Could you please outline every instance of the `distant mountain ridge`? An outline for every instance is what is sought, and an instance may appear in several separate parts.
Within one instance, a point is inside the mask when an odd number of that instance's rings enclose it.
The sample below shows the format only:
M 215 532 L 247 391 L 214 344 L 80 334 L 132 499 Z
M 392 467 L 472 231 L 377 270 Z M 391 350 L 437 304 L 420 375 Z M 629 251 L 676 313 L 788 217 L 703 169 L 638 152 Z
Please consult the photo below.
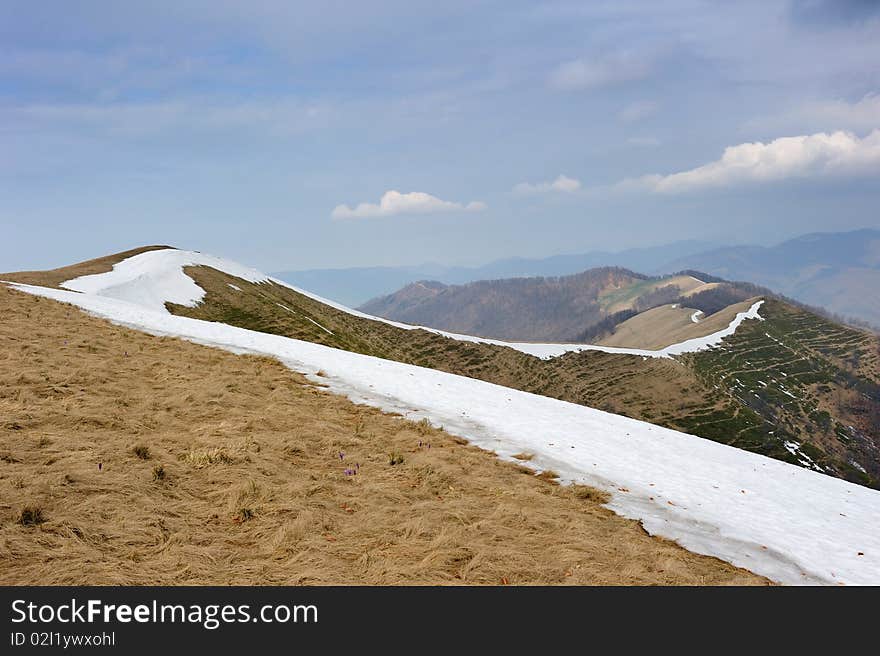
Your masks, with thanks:
M 421 265 L 393 267 L 363 267 L 339 269 L 321 269 L 281 272 L 274 274 L 278 278 L 349 306 L 356 307 L 379 296 L 390 294 L 413 282 L 429 280 L 453 285 L 485 280 L 516 278 L 565 276 L 601 266 L 617 266 L 636 271 L 655 271 L 671 260 L 706 251 L 717 245 L 704 241 L 686 240 L 655 247 L 630 249 L 618 252 L 594 251 L 581 254 L 557 255 L 538 259 L 518 257 L 506 258 L 475 267 L 446 266 L 434 263 Z
M 298 271 L 276 274 L 279 278 L 351 306 L 361 305 L 377 297 L 390 294 L 415 281 L 434 280 L 449 285 L 505 278 L 569 275 L 599 266 L 617 266 L 649 274 L 660 275 L 691 269 L 727 279 L 745 281 L 761 285 L 811 306 L 824 308 L 833 313 L 880 327 L 880 230 L 864 229 L 849 232 L 808 234 L 769 246 L 744 245 L 723 247 L 698 241 L 680 241 L 668 245 L 610 253 L 598 251 L 579 255 L 562 255 L 541 259 L 512 258 L 498 261 L 479 267 L 447 267 L 437 264 L 406 267 L 383 267 Z
M 617 325 L 647 310 L 664 305 L 675 304 L 679 315 L 685 307 L 692 308 L 684 324 L 676 320 L 677 328 L 689 328 L 694 325 L 689 316 L 697 309 L 708 315 L 760 294 L 760 290 L 706 281 L 689 274 L 660 277 L 651 277 L 618 267 L 599 267 L 569 276 L 520 278 L 473 282 L 462 285 L 448 285 L 435 281 L 417 281 L 392 294 L 374 299 L 359 308 L 363 312 L 393 320 L 454 332 L 515 341 L 552 342 L 594 342 L 612 333 Z
M 859 319 L 880 327 L 880 230 L 865 229 L 843 233 L 812 233 L 771 246 L 738 246 L 716 249 L 677 258 L 662 266 L 660 270 L 693 268 L 729 279 L 744 280 L 769 287 L 776 291 L 813 306 L 818 306 L 846 317 Z

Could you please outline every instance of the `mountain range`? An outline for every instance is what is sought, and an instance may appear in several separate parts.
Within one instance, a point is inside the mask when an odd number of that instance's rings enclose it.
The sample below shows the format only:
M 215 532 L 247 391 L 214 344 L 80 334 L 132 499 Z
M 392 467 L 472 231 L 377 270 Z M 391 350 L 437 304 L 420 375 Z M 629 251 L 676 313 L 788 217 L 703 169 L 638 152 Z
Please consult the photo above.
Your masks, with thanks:
M 392 293 L 413 282 L 432 281 L 454 286 L 476 281 L 521 277 L 551 277 L 575 274 L 594 267 L 616 266 L 651 275 L 664 275 L 683 270 L 695 270 L 733 280 L 745 281 L 764 286 L 809 305 L 820 307 L 844 317 L 880 327 L 880 230 L 867 229 L 849 232 L 808 234 L 770 246 L 742 245 L 725 247 L 698 241 L 681 241 L 658 247 L 628 250 L 615 253 L 598 251 L 577 255 L 561 255 L 540 259 L 514 258 L 496 261 L 480 267 L 446 267 L 434 264 L 420 266 L 309 270 L 281 272 L 276 277 L 354 307 Z
M 355 308 L 376 297 L 388 294 L 412 282 L 427 280 L 442 282 L 446 284 L 463 284 L 474 281 L 526 277 L 547 277 L 569 275 L 593 268 L 607 266 L 617 266 L 637 271 L 652 272 L 661 269 L 666 262 L 700 253 L 718 245 L 702 241 L 680 241 L 666 245 L 613 252 L 597 250 L 581 254 L 558 255 L 537 259 L 517 257 L 501 259 L 477 267 L 455 267 L 435 263 L 396 267 L 367 267 L 276 272 L 276 277 Z
M 369 314 L 407 323 L 478 336 L 520 341 L 603 342 L 598 340 L 616 333 L 619 324 L 624 332 L 631 330 L 638 314 L 656 308 L 649 323 L 653 332 L 651 346 L 663 346 L 665 333 L 677 329 L 693 328 L 700 320 L 729 306 L 757 295 L 758 289 L 717 282 L 698 272 L 662 277 L 650 277 L 617 267 L 600 267 L 569 276 L 506 279 L 474 282 L 463 285 L 447 285 L 431 281 L 411 283 L 397 292 L 365 303 L 360 309 Z M 618 338 L 614 345 L 640 345 L 621 343 Z
M 805 235 L 773 246 L 734 246 L 685 255 L 664 265 L 664 269 L 692 268 L 729 279 L 743 280 L 762 285 L 808 304 L 820 307 L 837 314 L 865 321 L 875 326 L 880 326 L 880 231 L 866 229 L 842 233 L 817 233 Z

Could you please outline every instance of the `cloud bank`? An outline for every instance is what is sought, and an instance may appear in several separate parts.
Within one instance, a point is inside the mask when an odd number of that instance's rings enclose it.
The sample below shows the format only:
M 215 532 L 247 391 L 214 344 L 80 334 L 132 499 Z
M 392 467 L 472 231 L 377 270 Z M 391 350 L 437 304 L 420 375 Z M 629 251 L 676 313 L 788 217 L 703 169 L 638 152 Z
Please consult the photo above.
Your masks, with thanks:
M 485 210 L 488 206 L 482 201 L 473 201 L 465 204 L 443 200 L 423 192 L 414 192 L 404 193 L 394 190 L 389 190 L 383 194 L 378 204 L 368 203 L 361 203 L 352 208 L 344 204 L 336 205 L 331 214 L 332 219 L 350 219 L 384 217 L 402 214 L 429 214 L 449 212 L 473 212 Z
M 760 142 L 746 143 L 727 147 L 720 159 L 696 168 L 668 175 L 649 175 L 620 182 L 616 187 L 624 189 L 646 189 L 660 193 L 679 193 L 709 188 L 727 187 L 739 184 L 772 182 L 795 178 L 815 178 L 864 174 L 880 170 L 880 130 L 875 129 L 862 139 L 850 132 L 841 131 L 779 138 L 767 143 Z
M 513 189 L 514 193 L 525 194 L 550 193 L 556 192 L 567 193 L 574 192 L 581 188 L 581 181 L 568 177 L 564 175 L 560 175 L 553 181 L 534 183 L 535 184 L 525 182 L 517 184 Z

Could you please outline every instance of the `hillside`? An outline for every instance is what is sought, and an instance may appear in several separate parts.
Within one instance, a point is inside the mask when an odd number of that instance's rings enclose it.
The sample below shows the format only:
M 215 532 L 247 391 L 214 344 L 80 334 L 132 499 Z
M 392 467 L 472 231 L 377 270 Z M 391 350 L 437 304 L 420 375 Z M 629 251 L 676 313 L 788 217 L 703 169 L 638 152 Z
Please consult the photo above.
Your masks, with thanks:
M 170 306 L 178 314 L 231 324 L 464 375 L 584 405 L 606 409 L 745 448 L 794 463 L 804 461 L 785 444 L 807 445 L 826 472 L 864 484 L 880 487 L 880 451 L 876 446 L 880 440 L 880 431 L 868 428 L 872 417 L 880 416 L 880 392 L 873 391 L 861 397 L 866 407 L 857 411 L 844 401 L 855 379 L 870 385 L 880 381 L 880 360 L 867 354 L 858 370 L 850 371 L 850 361 L 837 359 L 829 362 L 808 343 L 802 345 L 795 335 L 790 341 L 793 349 L 808 352 L 812 376 L 827 383 L 816 391 L 836 425 L 863 426 L 863 445 L 819 443 L 819 436 L 824 432 L 825 418 L 807 407 L 796 409 L 791 429 L 779 426 L 773 407 L 744 401 L 722 383 L 700 374 L 699 365 L 712 351 L 679 358 L 686 366 L 659 358 L 636 357 L 622 353 L 572 350 L 559 357 L 540 359 L 502 345 L 461 341 L 422 330 L 407 330 L 337 309 L 277 283 L 243 284 L 222 273 L 199 267 L 186 270 L 208 294 L 198 307 Z M 856 344 L 866 354 L 879 352 L 880 341 L 874 336 L 830 322 L 776 300 L 763 309 L 761 327 L 779 325 L 778 332 L 784 333 L 789 312 L 817 324 L 817 342 Z M 765 336 L 763 347 L 771 352 L 782 351 L 782 346 Z M 736 348 L 734 359 L 751 346 Z M 791 359 L 787 351 L 778 357 Z M 708 326 L 698 326 L 704 335 Z M 236 284 L 243 292 L 228 285 Z
M 550 277 L 569 275 L 592 268 L 611 266 L 623 267 L 635 271 L 654 271 L 669 261 L 709 250 L 714 247 L 712 243 L 690 240 L 654 247 L 636 248 L 615 252 L 601 251 L 536 258 L 515 257 L 498 260 L 477 267 L 447 266 L 435 263 L 411 266 L 385 266 L 283 271 L 275 274 L 276 278 L 352 307 L 357 307 L 375 298 L 386 295 L 417 281 L 433 280 L 449 285 L 460 285 L 481 280 L 493 280 L 509 278 Z
M 772 246 L 739 246 L 722 248 L 688 255 L 671 260 L 656 270 L 666 271 L 692 268 L 729 279 L 744 280 L 763 285 L 810 305 L 818 306 L 843 316 L 857 318 L 880 327 L 880 230 L 860 230 L 846 233 L 819 233 L 806 235 Z
M 719 392 L 716 403 L 737 410 L 736 422 L 720 427 L 726 415 L 694 414 L 692 385 L 701 386 L 688 362 L 727 352 L 730 338 L 766 325 L 771 319 L 756 320 L 757 302 L 722 334 L 726 337 L 698 340 L 699 344 L 674 349 L 675 356 L 573 350 L 541 359 L 509 346 L 393 325 L 334 307 L 282 285 L 253 270 L 196 253 L 159 250 L 124 260 L 112 272 L 64 283 L 80 292 L 18 285 L 22 291 L 74 304 L 90 312 L 153 334 L 173 335 L 241 353 L 269 354 L 327 387 L 360 403 L 400 412 L 410 418 L 426 417 L 453 433 L 553 478 L 598 486 L 612 496 L 608 506 L 624 516 L 640 519 L 648 531 L 673 538 L 693 550 L 718 556 L 781 581 L 872 581 L 876 535 L 869 529 L 880 515 L 880 496 L 875 492 L 796 466 L 632 419 L 476 380 L 271 334 L 179 315 L 238 311 L 237 320 L 274 323 L 277 331 L 286 316 L 291 330 L 314 328 L 328 340 L 359 342 L 362 347 L 407 350 L 422 358 L 412 345 L 448 346 L 447 366 L 491 365 L 483 373 L 557 385 L 556 393 L 571 394 L 568 383 L 581 382 L 580 390 L 598 395 L 610 388 L 615 401 L 644 414 L 657 411 L 656 398 L 670 399 L 669 409 L 678 408 L 680 421 L 691 418 L 709 432 L 718 427 L 717 438 L 749 447 L 781 445 L 780 459 L 804 460 L 803 453 L 791 453 L 776 431 L 748 421 L 751 415 L 732 397 Z M 589 372 L 598 370 L 607 384 L 590 386 Z M 868 354 L 857 365 L 870 373 L 876 364 Z M 161 298 L 176 298 L 176 305 L 161 305 Z M 512 369 L 518 360 L 531 369 Z M 811 527 L 808 541 L 801 534 L 804 527 Z M 843 332 L 839 340 L 856 338 Z M 792 490 L 799 502 L 791 505 Z
M 610 335 L 601 339 L 598 343 L 606 346 L 658 349 L 717 331 L 731 323 L 737 313 L 748 310 L 751 298 L 747 300 L 729 305 L 708 316 L 702 311 L 676 304 L 667 304 L 641 312 L 630 318 L 616 325 Z
M 50 585 L 483 584 L 761 584 L 764 580 L 713 558 L 696 555 L 671 542 L 648 536 L 638 525 L 602 507 L 606 495 L 591 488 L 559 485 L 423 423 L 409 422 L 325 392 L 273 359 L 236 355 L 180 340 L 150 336 L 90 317 L 66 305 L 0 287 L 0 417 L 0 583 L 7 585 Z M 390 454 L 400 454 L 403 462 L 391 466 Z M 348 466 L 358 469 L 356 477 L 344 474 Z
M 761 307 L 762 322 L 745 322 L 733 337 L 725 338 L 722 348 L 670 359 L 604 352 L 582 345 L 522 345 L 455 339 L 430 331 L 376 320 L 332 305 L 246 270 L 236 272 L 261 282 L 250 282 L 204 265 L 184 269 L 206 295 L 195 307 L 171 304 L 167 306 L 175 314 L 210 320 L 458 374 L 625 415 L 736 446 L 796 464 L 806 465 L 860 484 L 880 487 L 880 433 L 875 426 L 880 413 L 879 341 L 875 336 L 842 326 L 775 299 Z M 736 340 L 737 335 L 754 333 L 762 352 L 781 361 L 800 361 L 820 411 L 809 405 L 788 403 L 791 398 L 777 389 L 757 384 L 746 394 L 732 387 L 739 360 L 752 362 L 753 344 Z M 787 334 L 791 315 L 814 326 L 814 335 Z M 713 311 L 718 290 L 692 297 L 690 304 Z M 852 427 L 858 432 L 853 438 L 827 439 L 828 426 Z M 859 366 L 853 369 L 852 358 L 827 358 L 834 348 L 861 353 Z M 719 319 L 729 317 L 723 312 L 692 325 L 704 333 Z M 707 363 L 728 350 L 726 370 Z M 558 353 L 558 357 L 535 358 L 529 353 Z M 0 279 L 16 279 L 16 274 L 3 274 Z M 786 408 L 782 425 L 779 407 Z M 732 299 L 723 293 L 721 305 Z M 811 454 L 807 462 L 798 450 Z M 852 401 L 854 388 L 862 389 Z M 778 342 L 767 335 L 779 334 Z
M 522 278 L 480 281 L 458 286 L 426 281 L 413 283 L 394 293 L 368 302 L 360 308 L 365 313 L 411 324 L 429 326 L 447 331 L 508 340 L 535 341 L 579 341 L 584 331 L 608 318 L 625 312 L 634 313 L 700 290 L 706 284 L 690 275 L 650 278 L 624 269 L 604 267 L 589 270 L 575 275 L 551 278 Z

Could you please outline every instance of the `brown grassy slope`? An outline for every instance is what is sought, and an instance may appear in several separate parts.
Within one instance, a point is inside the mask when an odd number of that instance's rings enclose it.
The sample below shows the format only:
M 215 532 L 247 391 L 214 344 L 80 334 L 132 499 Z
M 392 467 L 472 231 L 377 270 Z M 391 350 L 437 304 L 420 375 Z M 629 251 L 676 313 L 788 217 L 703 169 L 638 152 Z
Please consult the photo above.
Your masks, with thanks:
M 207 292 L 204 303 L 194 308 L 168 304 L 173 313 L 311 341 L 370 355 L 433 368 L 626 415 L 784 459 L 794 458 L 782 447 L 782 433 L 770 434 L 774 429 L 751 411 L 744 410 L 710 383 L 699 380 L 692 369 L 679 362 L 590 351 L 541 360 L 510 348 L 452 340 L 423 330 L 405 330 L 336 310 L 280 285 L 248 283 L 206 267 L 188 267 L 184 270 Z M 313 320 L 330 330 L 331 334 L 314 325 Z M 228 283 L 236 284 L 242 291 L 233 290 Z
M 803 442 L 811 458 L 829 473 L 868 486 L 880 487 L 880 453 L 876 447 L 880 418 L 873 408 L 880 407 L 858 381 L 846 382 L 852 376 L 878 381 L 879 342 L 875 336 L 832 323 L 783 302 L 767 299 L 760 312 L 767 321 L 747 321 L 721 348 L 672 360 L 649 359 L 590 351 L 541 360 L 509 348 L 456 341 L 421 330 L 405 330 L 336 310 L 278 284 L 250 284 L 205 267 L 186 267 L 186 271 L 207 293 L 204 303 L 195 308 L 168 305 L 176 313 L 321 343 L 339 348 L 433 368 L 626 415 L 797 464 L 803 459 L 786 449 L 785 441 Z M 758 360 L 801 360 L 806 355 L 811 362 L 802 365 L 815 383 L 843 382 L 826 393 L 822 384 L 815 404 L 790 404 L 791 397 L 758 384 Z M 834 417 L 833 423 L 855 427 L 865 433 L 844 444 L 836 439 L 822 414 L 816 413 L 816 403 Z M 703 320 L 698 327 L 712 331 L 726 326 L 725 309 Z M 743 367 L 755 376 L 748 389 L 730 387 L 737 377 L 745 381 Z M 747 309 L 758 298 L 750 298 L 728 308 L 732 314 Z M 791 324 L 790 314 L 813 326 L 806 332 Z M 777 342 L 792 337 L 792 353 Z M 850 370 L 854 354 L 860 353 L 857 368 Z M 311 321 L 317 321 L 331 332 L 326 332 Z M 241 291 L 233 290 L 228 283 L 235 283 Z
M 153 245 L 137 248 L 107 256 L 98 258 L 51 270 L 41 271 L 26 271 L 0 274 L 0 280 L 5 280 L 47 287 L 57 287 L 63 282 L 77 277 L 107 272 L 111 270 L 115 264 L 123 260 L 141 253 L 154 250 L 163 250 L 171 247 L 163 245 Z
M 803 459 L 786 449 L 785 441 L 803 442 L 811 458 L 831 474 L 868 486 L 880 487 L 880 452 L 875 447 L 880 418 L 873 409 L 879 405 L 861 395 L 861 383 L 852 386 L 846 381 L 852 373 L 869 380 L 878 380 L 878 338 L 834 323 L 780 301 L 767 299 L 760 312 L 767 321 L 747 321 L 721 348 L 672 360 L 649 359 L 590 351 L 541 360 L 509 348 L 456 341 L 421 330 L 405 330 L 338 311 L 277 284 L 250 284 L 205 267 L 186 267 L 186 271 L 207 293 L 204 303 L 195 308 L 168 305 L 175 313 L 312 341 L 363 353 L 442 370 L 630 416 L 797 464 Z M 843 397 L 838 398 L 839 385 L 826 394 L 819 389 L 819 408 L 830 412 L 837 424 L 852 425 L 867 434 L 845 444 L 827 432 L 827 423 L 812 404 L 790 404 L 791 397 L 758 384 L 759 360 L 801 361 L 805 355 L 811 362 L 801 364 L 815 383 L 829 383 L 838 378 L 844 384 Z M 725 324 L 723 310 L 700 322 L 701 329 L 721 329 Z M 730 387 L 738 377 L 746 383 L 750 376 L 755 380 L 747 389 Z M 758 298 L 751 298 L 731 307 L 735 312 L 747 309 Z M 805 331 L 791 324 L 791 315 L 813 327 Z M 777 340 L 791 337 L 793 352 L 780 346 Z M 847 373 L 856 352 L 860 353 L 858 368 Z M 851 403 L 869 402 L 869 408 L 849 410 Z M 311 323 L 316 320 L 332 334 Z M 235 283 L 241 291 L 233 290 L 227 283 Z M 804 378 L 796 374 L 790 383 Z
M 748 310 L 757 299 L 753 298 L 730 306 L 707 317 L 703 317 L 697 324 L 690 318 L 696 310 L 683 306 L 664 305 L 643 312 L 619 324 L 612 335 L 603 339 L 598 343 L 608 346 L 655 349 L 661 349 L 670 345 L 705 336 L 726 328 L 739 312 Z
M 647 536 L 637 523 L 620 518 L 600 506 L 601 494 L 588 488 L 559 487 L 436 430 L 348 402 L 317 389 L 273 360 L 235 355 L 182 341 L 145 335 L 92 318 L 69 306 L 0 288 L 0 584 L 415 584 L 476 583 L 549 584 L 753 584 L 765 580 L 712 558 L 695 555 L 670 542 Z M 17 523 L 26 507 L 40 511 L 44 522 L 30 525 Z M 357 476 L 346 476 L 343 469 L 359 465 Z M 402 456 L 403 463 L 391 466 L 391 455 Z

